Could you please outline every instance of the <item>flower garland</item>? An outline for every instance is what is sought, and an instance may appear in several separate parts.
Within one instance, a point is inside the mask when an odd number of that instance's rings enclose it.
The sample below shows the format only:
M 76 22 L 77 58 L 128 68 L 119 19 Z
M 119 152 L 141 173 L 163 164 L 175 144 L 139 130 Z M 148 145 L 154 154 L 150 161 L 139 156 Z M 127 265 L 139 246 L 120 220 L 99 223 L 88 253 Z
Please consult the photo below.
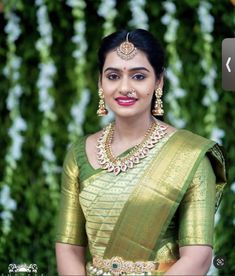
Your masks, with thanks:
M 44 2 L 44 0 L 36 0 L 35 3 L 37 10 L 36 14 L 37 16 L 38 31 L 40 36 L 35 45 L 40 55 L 39 76 L 36 84 L 38 89 L 39 95 L 39 110 L 43 113 L 43 117 L 41 127 L 40 125 L 41 143 L 39 148 L 39 152 L 43 158 L 42 167 L 43 171 L 45 174 L 45 181 L 48 185 L 50 189 L 50 195 L 52 199 L 56 199 L 58 186 L 57 181 L 55 174 L 60 171 L 59 170 L 56 164 L 56 157 L 54 153 L 54 143 L 50 128 L 51 128 L 51 124 L 55 122 L 57 118 L 55 113 L 53 112 L 54 104 L 54 99 L 52 95 L 53 85 L 53 78 L 56 73 L 56 68 L 53 60 L 50 55 L 50 48 L 52 44 L 52 27 L 49 21 L 47 7 Z M 52 202 L 56 205 L 56 200 Z
M 2 230 L 3 234 L 7 234 L 10 232 L 11 220 L 13 220 L 13 217 L 12 212 L 16 210 L 17 206 L 17 204 L 15 200 L 10 197 L 10 188 L 7 184 L 3 185 L 2 189 L 0 192 L 0 203 L 3 207 L 4 210 L 0 213 L 0 216 L 3 221 Z
M 144 0 L 130 0 L 129 5 L 132 14 L 132 18 L 129 22 L 128 25 L 135 28 L 141 28 L 147 30 L 149 29 L 148 21 L 148 17 L 145 11 L 144 10 L 145 4 L 146 6 L 146 1 Z
M 72 37 L 72 41 L 75 46 L 75 48 L 72 54 L 75 60 L 75 67 L 74 72 L 75 70 L 76 90 L 76 95 L 75 104 L 72 105 L 70 113 L 72 117 L 72 121 L 68 124 L 69 139 L 71 142 L 75 140 L 76 137 L 83 134 L 82 126 L 85 118 L 84 113 L 85 115 L 85 110 L 90 98 L 90 91 L 86 88 L 85 79 L 85 68 L 86 60 L 85 56 L 87 48 L 87 42 L 85 37 L 86 27 L 85 18 L 85 14 L 84 10 L 86 6 L 85 1 L 67 0 L 66 4 L 72 8 L 72 12 L 74 19 L 74 26 L 73 24 L 74 32 L 74 36 Z
M 98 15 L 104 18 L 105 20 L 103 24 L 103 35 L 106 36 L 111 33 L 115 31 L 114 22 L 114 20 L 117 15 L 118 14 L 116 9 L 115 8 L 116 4 L 116 0 L 101 0 L 101 2 L 98 8 L 98 12 L 97 10 Z
M 163 1 L 163 7 L 166 12 L 164 16 L 161 18 L 161 22 L 166 26 L 166 32 L 164 36 L 164 39 L 168 44 L 166 48 L 167 50 L 169 63 L 169 67 L 166 72 L 166 76 L 169 81 L 169 91 L 167 92 L 166 101 L 169 105 L 169 110 L 167 115 L 170 121 L 174 126 L 178 128 L 182 128 L 186 125 L 186 121 L 181 118 L 181 109 L 178 100 L 186 95 L 185 90 L 180 87 L 180 80 L 182 67 L 182 63 L 177 52 L 176 42 L 177 38 L 177 30 L 179 26 L 179 21 L 175 18 L 176 8 L 175 4 L 171 1 Z
M 114 20 L 117 15 L 118 14 L 116 9 L 115 8 L 116 4 L 116 0 L 101 0 L 101 2 L 98 8 L 98 15 L 104 18 L 103 29 L 103 36 L 106 36 L 115 31 L 114 22 Z M 101 126 L 104 126 L 111 122 L 114 118 L 114 115 L 112 111 L 107 107 L 108 111 L 108 114 L 105 116 L 101 118 Z
M 2 205 L 3 210 L 0 215 L 1 219 L 3 220 L 2 229 L 3 234 L 6 235 L 10 232 L 11 221 L 13 218 L 13 211 L 15 211 L 17 207 L 17 202 L 10 197 L 10 188 L 13 184 L 13 175 L 17 165 L 17 161 L 22 157 L 22 146 L 24 142 L 24 137 L 21 133 L 27 129 L 27 124 L 20 114 L 19 101 L 23 91 L 20 81 L 21 58 L 16 55 L 16 47 L 15 43 L 21 34 L 20 23 L 20 19 L 14 12 L 9 3 L 5 3 L 5 11 L 4 13 L 7 23 L 4 30 L 7 35 L 6 39 L 8 48 L 7 59 L 6 65 L 3 71 L 5 77 L 9 80 L 10 86 L 6 104 L 12 124 L 8 132 L 10 139 L 10 145 L 7 151 L 5 159 L 6 165 L 4 172 L 4 178 L 1 184 L 3 184 L 0 196 L 0 205 Z M 4 238 L 2 235 L 1 243 L 4 243 Z
M 201 66 L 205 74 L 205 75 L 200 82 L 205 86 L 205 95 L 202 100 L 202 104 L 207 107 L 207 113 L 204 119 L 206 125 L 205 130 L 212 137 L 210 138 L 216 139 L 219 143 L 224 135 L 223 131 L 216 127 L 216 120 L 217 108 L 216 104 L 218 100 L 218 95 L 215 89 L 215 80 L 217 76 L 216 67 L 213 61 L 212 53 L 213 49 L 212 42 L 213 44 L 213 38 L 211 34 L 213 32 L 214 24 L 214 17 L 210 14 L 211 4 L 207 1 L 200 1 L 200 4 L 198 8 L 198 17 L 200 24 L 200 37 L 202 37 L 203 43 L 203 50 L 201 50 L 202 55 L 201 60 Z
M 83 90 L 80 101 L 76 104 L 73 105 L 71 109 L 71 115 L 73 119 L 73 120 L 68 126 L 69 135 L 69 139 L 70 141 L 74 141 L 77 136 L 82 135 L 83 135 L 83 131 L 82 126 L 84 122 L 85 118 L 85 111 L 88 104 L 90 100 L 90 91 L 87 89 L 83 89 Z

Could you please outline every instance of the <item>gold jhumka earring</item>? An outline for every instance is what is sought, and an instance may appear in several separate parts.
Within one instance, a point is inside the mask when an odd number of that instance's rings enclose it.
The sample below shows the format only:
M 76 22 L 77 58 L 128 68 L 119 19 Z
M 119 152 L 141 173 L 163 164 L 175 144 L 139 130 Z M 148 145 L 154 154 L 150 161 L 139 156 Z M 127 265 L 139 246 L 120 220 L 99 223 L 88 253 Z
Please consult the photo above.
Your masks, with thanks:
M 132 59 L 137 53 L 137 50 L 133 43 L 129 42 L 128 37 L 129 37 L 129 33 L 127 33 L 126 37 L 126 41 L 122 42 L 120 45 L 116 50 L 118 56 L 123 59 L 126 60 Z
M 155 99 L 154 109 L 152 110 L 152 114 L 155 116 L 163 116 L 164 112 L 163 107 L 163 103 L 161 99 L 163 93 L 161 88 L 160 87 L 155 90 L 156 101 Z
M 108 114 L 108 110 L 105 107 L 104 97 L 103 90 L 101 87 L 98 92 L 100 98 L 99 102 L 99 106 L 97 111 L 97 115 L 100 116 L 104 116 Z

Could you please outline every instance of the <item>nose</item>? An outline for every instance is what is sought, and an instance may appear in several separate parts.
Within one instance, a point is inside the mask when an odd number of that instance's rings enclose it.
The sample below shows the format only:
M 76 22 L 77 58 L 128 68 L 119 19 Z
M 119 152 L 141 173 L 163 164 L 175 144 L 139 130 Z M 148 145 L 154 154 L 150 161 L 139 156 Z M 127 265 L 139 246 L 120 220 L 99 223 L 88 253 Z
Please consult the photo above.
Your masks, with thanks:
M 119 93 L 123 95 L 126 95 L 130 89 L 129 84 L 128 77 L 123 77 L 121 80 L 119 88 Z

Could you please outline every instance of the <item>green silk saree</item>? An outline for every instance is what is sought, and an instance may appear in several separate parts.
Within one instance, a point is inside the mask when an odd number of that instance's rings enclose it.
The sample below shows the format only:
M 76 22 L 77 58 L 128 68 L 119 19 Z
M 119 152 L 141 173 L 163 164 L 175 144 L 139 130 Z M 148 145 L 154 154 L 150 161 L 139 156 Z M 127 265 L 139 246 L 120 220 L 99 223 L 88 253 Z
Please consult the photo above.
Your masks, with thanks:
M 85 138 L 72 146 L 65 159 L 62 180 L 62 186 L 61 205 L 59 215 L 56 241 L 84 246 L 88 243 L 90 251 L 92 256 L 98 256 L 109 259 L 117 255 L 125 260 L 136 261 L 145 261 L 152 260 L 160 262 L 170 262 L 179 259 L 179 247 L 187 245 L 206 245 L 213 246 L 213 232 L 214 214 L 219 204 L 223 188 L 226 182 L 224 158 L 219 146 L 214 142 L 184 130 L 179 130 L 167 137 L 166 137 L 151 150 L 148 156 L 132 169 L 118 175 L 101 170 L 94 170 L 87 159 L 85 151 Z

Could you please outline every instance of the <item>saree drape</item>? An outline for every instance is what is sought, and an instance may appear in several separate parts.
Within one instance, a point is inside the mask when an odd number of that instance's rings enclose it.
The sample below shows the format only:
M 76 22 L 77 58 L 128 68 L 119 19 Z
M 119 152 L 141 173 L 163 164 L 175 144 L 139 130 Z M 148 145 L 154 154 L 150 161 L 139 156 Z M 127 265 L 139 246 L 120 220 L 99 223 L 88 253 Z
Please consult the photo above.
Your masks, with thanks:
M 226 182 L 224 158 L 219 146 L 214 142 L 184 130 L 179 130 L 164 139 L 151 150 L 147 158 L 140 163 L 134 168 L 117 176 L 102 170 L 92 170 L 85 154 L 84 140 L 73 146 L 68 153 L 65 159 L 62 181 L 62 188 L 61 205 L 58 222 L 56 241 L 86 246 L 87 242 L 87 236 L 91 254 L 108 258 L 119 256 L 126 260 L 151 260 L 170 261 L 179 258 L 179 246 L 194 244 L 203 244 L 213 246 L 213 227 L 214 213 L 220 201 L 223 188 Z M 88 173 L 84 173 L 84 166 L 89 166 Z M 80 163 L 82 155 L 87 162 Z

